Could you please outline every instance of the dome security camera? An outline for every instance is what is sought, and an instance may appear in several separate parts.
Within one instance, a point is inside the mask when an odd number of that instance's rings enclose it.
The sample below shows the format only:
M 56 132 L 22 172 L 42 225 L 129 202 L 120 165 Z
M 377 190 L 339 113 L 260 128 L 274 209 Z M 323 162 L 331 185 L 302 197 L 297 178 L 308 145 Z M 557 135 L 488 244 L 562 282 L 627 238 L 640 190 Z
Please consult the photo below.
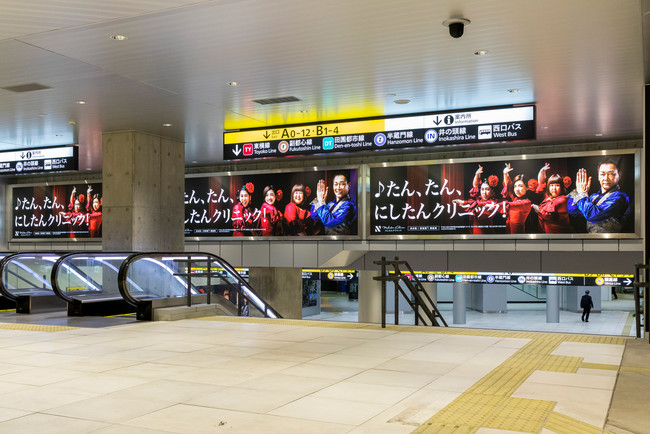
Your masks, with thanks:
M 464 28 L 471 23 L 468 19 L 460 18 L 451 18 L 444 21 L 442 26 L 448 27 L 450 36 L 456 39 L 462 37 L 464 33 Z

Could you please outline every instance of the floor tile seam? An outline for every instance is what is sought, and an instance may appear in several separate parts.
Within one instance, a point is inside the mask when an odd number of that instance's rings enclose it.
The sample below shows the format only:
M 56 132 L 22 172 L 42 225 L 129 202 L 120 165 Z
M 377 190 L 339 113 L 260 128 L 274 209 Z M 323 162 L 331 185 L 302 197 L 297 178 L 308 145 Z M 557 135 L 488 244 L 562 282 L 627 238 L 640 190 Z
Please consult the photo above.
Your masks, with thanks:
M 65 415 L 49 412 L 47 411 L 55 410 L 56 408 L 34 412 L 34 414 L 40 414 L 48 416 L 52 416 L 81 421 L 88 422 L 94 422 L 106 424 L 111 425 L 116 425 L 127 424 L 131 421 L 135 419 L 173 407 L 177 405 L 188 405 L 190 404 L 185 404 L 169 402 L 159 402 L 161 403 L 170 404 L 161 408 L 157 408 L 147 413 L 141 414 L 125 420 L 109 421 L 98 419 L 91 419 L 80 417 Z M 1 422 L 0 427 L 1 429 Z

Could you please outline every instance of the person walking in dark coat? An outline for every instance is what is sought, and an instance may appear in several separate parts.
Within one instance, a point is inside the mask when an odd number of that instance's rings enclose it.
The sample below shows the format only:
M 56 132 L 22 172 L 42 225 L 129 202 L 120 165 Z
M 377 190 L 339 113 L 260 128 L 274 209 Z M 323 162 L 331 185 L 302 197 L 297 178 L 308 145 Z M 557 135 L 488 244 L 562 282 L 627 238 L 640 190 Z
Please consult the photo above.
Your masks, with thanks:
M 589 321 L 589 317 L 590 311 L 593 306 L 593 301 L 590 295 L 589 294 L 589 290 L 585 290 L 585 295 L 583 295 L 581 300 L 580 305 L 583 308 L 582 319 L 583 322 L 587 322 Z

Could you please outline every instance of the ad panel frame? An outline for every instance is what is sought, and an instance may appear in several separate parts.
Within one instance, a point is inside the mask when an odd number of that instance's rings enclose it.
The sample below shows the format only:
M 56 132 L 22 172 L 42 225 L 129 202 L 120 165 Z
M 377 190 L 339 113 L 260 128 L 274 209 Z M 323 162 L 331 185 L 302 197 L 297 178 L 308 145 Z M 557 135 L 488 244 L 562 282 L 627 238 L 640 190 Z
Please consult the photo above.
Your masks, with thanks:
M 269 174 L 293 173 L 326 171 L 331 172 L 342 170 L 357 170 L 356 184 L 357 210 L 357 235 L 325 235 L 291 236 L 286 235 L 278 236 L 247 235 L 234 237 L 222 236 L 215 236 L 185 235 L 185 241 L 198 242 L 224 242 L 247 241 L 299 241 L 303 242 L 316 241 L 335 241 L 339 240 L 356 241 L 364 239 L 366 227 L 363 220 L 366 213 L 365 196 L 366 176 L 365 178 L 366 164 L 353 164 L 349 165 L 323 166 L 307 166 L 300 168 L 281 168 L 266 170 L 261 169 L 238 171 L 221 171 L 186 175 L 185 179 L 198 178 L 206 178 L 220 176 L 226 177 Z M 330 195 L 332 194 L 330 185 Z
M 409 161 L 366 164 L 367 170 L 366 196 L 365 200 L 366 208 L 364 217 L 365 221 L 365 240 L 372 240 L 507 240 L 540 240 L 569 239 L 581 240 L 586 239 L 641 239 L 641 214 L 643 197 L 640 185 L 641 175 L 641 149 L 615 149 L 578 152 L 543 153 L 537 154 L 505 155 L 478 157 L 436 159 L 420 161 Z M 414 235 L 404 234 L 372 234 L 371 227 L 372 208 L 371 199 L 371 182 L 370 175 L 371 169 L 378 168 L 422 166 L 450 164 L 456 164 L 481 163 L 505 161 L 510 162 L 530 160 L 559 159 L 564 158 L 621 156 L 623 155 L 632 155 L 634 162 L 634 208 L 631 215 L 634 219 L 634 228 L 632 232 L 624 233 L 556 233 L 552 234 L 540 233 L 518 234 L 418 234 Z M 592 186 L 598 183 L 598 176 L 592 173 Z
M 91 185 L 98 184 L 102 185 L 102 199 L 103 197 L 103 179 L 93 180 L 83 179 L 76 181 L 71 181 L 67 180 L 59 182 L 39 182 L 15 184 L 8 185 L 8 193 L 5 199 L 5 221 L 7 224 L 5 230 L 6 238 L 9 243 L 51 243 L 55 244 L 60 243 L 97 242 L 101 242 L 103 237 L 81 237 L 77 238 L 67 237 L 42 237 L 18 238 L 14 236 L 14 208 L 15 190 L 21 188 L 45 187 L 78 185 Z M 66 204 L 67 206 L 68 197 L 66 197 Z M 82 192 L 85 196 L 86 191 Z

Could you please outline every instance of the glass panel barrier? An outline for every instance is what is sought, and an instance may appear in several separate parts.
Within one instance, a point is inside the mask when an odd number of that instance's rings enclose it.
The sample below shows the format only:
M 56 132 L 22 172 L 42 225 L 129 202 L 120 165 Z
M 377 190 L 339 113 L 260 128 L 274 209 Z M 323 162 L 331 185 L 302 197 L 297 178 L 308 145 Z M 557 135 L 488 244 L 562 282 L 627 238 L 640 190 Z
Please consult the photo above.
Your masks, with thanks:
M 133 252 L 123 253 L 99 253 L 79 252 L 61 256 L 57 262 L 52 272 L 53 289 L 60 296 L 69 302 L 73 300 L 86 301 L 94 301 L 122 299 L 118 284 L 118 274 L 120 265 Z
M 228 302 L 237 307 L 240 316 L 264 316 L 274 318 L 281 318 L 279 314 L 260 298 L 256 293 L 231 265 L 221 258 L 208 253 L 138 253 L 130 256 L 120 267 L 119 282 L 121 295 L 134 305 L 138 305 L 139 300 L 166 299 L 176 298 L 188 299 L 188 287 L 189 289 L 189 304 L 194 296 L 207 297 L 208 302 Z
M 2 295 L 12 300 L 17 300 L 18 296 L 23 295 L 54 295 L 53 289 L 50 280 L 52 269 L 55 263 L 59 258 L 60 254 L 52 253 L 24 252 L 20 253 L 9 254 L 0 260 L 0 291 Z

